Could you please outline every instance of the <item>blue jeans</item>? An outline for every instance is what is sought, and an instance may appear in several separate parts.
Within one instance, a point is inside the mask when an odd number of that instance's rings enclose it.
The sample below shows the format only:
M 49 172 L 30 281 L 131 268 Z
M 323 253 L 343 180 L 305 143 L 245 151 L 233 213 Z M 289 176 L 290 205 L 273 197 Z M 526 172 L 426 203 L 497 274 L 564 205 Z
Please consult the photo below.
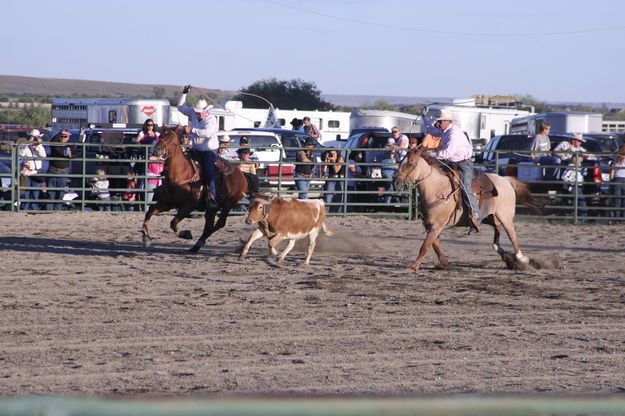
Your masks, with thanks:
M 393 169 L 382 169 L 382 177 L 390 180 L 384 183 L 384 187 L 385 191 L 393 191 L 393 178 L 395 177 L 396 171 Z M 381 197 L 379 202 L 382 202 L 387 204 L 391 202 L 392 196 L 391 194 L 386 194 L 382 197 Z
M 24 199 L 40 199 L 40 189 L 33 189 L 31 190 L 26 190 L 24 194 Z M 42 208 L 38 202 L 25 202 L 20 209 L 27 210 L 39 210 Z M 28 187 L 41 188 L 45 187 L 45 182 L 37 182 L 28 177 L 27 185 Z
M 612 181 L 616 183 L 613 186 L 613 195 L 614 197 L 612 206 L 616 209 L 611 213 L 613 218 L 625 218 L 625 211 L 619 209 L 625 208 L 625 190 L 625 178 L 615 177 Z
M 461 179 L 463 188 L 461 191 L 463 206 L 471 209 L 473 215 L 477 217 L 478 223 L 482 218 L 476 196 L 472 191 L 473 169 L 473 162 L 470 160 L 460 162 L 453 162 L 449 164 L 455 167 L 461 175 Z
M 309 190 L 310 185 L 310 181 L 308 180 L 298 180 L 296 179 L 295 181 L 297 189 L 300 191 L 299 195 L 299 199 L 308 199 L 308 195 L 307 191 Z M 297 172 L 295 172 L 295 178 L 305 178 L 310 179 L 310 175 L 304 175 Z
M 62 200 L 65 194 L 65 190 L 60 190 L 48 189 L 48 195 L 50 202 L 46 204 L 46 210 L 58 210 L 62 209 L 62 202 L 55 202 L 55 200 Z M 67 188 L 68 184 L 68 177 L 53 176 L 48 178 L 48 188 Z M 53 168 L 49 168 L 47 173 L 54 174 L 65 174 L 68 172 L 66 171 L 61 172 Z
M 215 178 L 216 180 L 215 165 L 216 157 L 214 152 L 210 151 L 200 151 L 194 150 L 194 152 L 199 158 L 203 173 L 204 177 L 204 182 L 209 186 L 211 194 L 216 198 L 216 189 Z
M 580 184 L 577 188 L 573 186 L 570 191 L 569 191 L 572 195 L 570 199 L 571 206 L 575 206 L 575 198 L 577 199 L 578 215 L 585 217 L 587 216 L 587 202 L 585 197 L 581 196 L 583 193 L 583 188 Z
M 324 193 L 324 199 L 326 204 L 335 203 L 342 203 L 342 193 L 335 194 L 336 191 L 341 192 L 342 190 L 342 180 L 327 180 L 324 186 L 324 190 L 329 193 Z M 342 207 L 338 206 L 326 206 L 327 212 L 341 212 Z

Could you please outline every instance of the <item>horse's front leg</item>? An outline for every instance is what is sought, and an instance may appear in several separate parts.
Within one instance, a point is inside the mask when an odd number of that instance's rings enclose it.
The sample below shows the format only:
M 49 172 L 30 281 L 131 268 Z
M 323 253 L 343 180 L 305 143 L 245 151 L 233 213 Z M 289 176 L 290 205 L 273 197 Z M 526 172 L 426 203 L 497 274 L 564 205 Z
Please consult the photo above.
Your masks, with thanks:
M 145 215 L 144 220 L 142 227 L 142 238 L 144 247 L 150 247 L 151 245 L 152 239 L 149 234 L 151 217 L 161 212 L 161 211 L 156 203 L 155 205 L 151 205 Z
M 170 227 L 173 231 L 179 238 L 188 239 L 192 239 L 192 234 L 190 230 L 179 231 L 178 226 L 179 222 L 188 217 L 195 207 L 192 206 L 188 207 L 181 208 L 170 222 Z
M 444 253 L 442 251 L 440 244 L 440 238 L 438 237 L 433 241 L 432 246 L 433 248 L 438 257 L 440 263 L 442 268 L 448 269 L 450 266 L 450 264 Z
M 410 268 L 411 270 L 415 271 L 420 269 L 422 260 L 431 246 L 433 245 L 443 228 L 439 226 L 431 226 L 425 239 L 420 248 L 418 256 L 416 260 Z
M 211 235 L 214 230 L 215 217 L 217 210 L 207 210 L 205 213 L 205 222 L 203 232 L 202 234 L 195 244 L 188 252 L 197 253 L 201 247 L 205 244 L 206 239 Z

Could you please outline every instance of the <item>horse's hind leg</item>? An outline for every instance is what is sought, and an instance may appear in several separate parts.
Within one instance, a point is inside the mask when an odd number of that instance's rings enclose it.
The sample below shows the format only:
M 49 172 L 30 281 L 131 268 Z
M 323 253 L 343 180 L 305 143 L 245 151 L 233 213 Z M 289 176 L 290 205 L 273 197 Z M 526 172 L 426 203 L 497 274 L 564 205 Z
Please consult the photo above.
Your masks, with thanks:
M 502 219 L 498 217 L 498 218 L 507 234 L 513 246 L 516 257 L 518 260 L 524 263 L 529 263 L 529 258 L 522 253 L 520 248 L 518 242 L 514 225 L 511 219 L 507 222 L 502 221 Z

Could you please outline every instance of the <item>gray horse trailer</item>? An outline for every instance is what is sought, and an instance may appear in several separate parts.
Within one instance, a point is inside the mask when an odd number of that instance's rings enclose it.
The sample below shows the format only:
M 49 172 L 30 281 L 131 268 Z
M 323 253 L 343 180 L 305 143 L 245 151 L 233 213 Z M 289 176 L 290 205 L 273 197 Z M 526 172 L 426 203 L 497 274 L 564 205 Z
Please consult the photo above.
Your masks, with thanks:
M 147 119 L 151 119 L 158 125 L 170 125 L 170 102 L 166 99 L 54 99 L 51 106 L 52 130 L 55 133 L 62 129 L 77 129 L 91 125 L 106 127 L 141 127 Z
M 423 124 L 417 115 L 399 112 L 382 110 L 353 110 L 350 116 L 350 137 L 352 131 L 357 130 L 371 128 L 385 128 L 390 132 L 394 126 L 399 127 L 402 132 L 407 135 L 412 134 L 421 134 L 423 131 Z

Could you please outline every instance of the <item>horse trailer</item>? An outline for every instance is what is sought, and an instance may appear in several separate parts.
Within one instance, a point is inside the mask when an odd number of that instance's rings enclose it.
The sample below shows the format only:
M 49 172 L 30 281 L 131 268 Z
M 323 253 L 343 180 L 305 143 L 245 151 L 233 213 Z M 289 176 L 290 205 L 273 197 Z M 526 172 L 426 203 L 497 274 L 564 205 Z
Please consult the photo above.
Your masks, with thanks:
M 533 114 L 513 119 L 510 132 L 514 134 L 537 134 L 540 127 L 540 121 L 547 121 L 551 126 L 551 134 L 582 133 L 598 133 L 602 132 L 603 126 L 603 115 L 599 113 L 572 111 L 570 112 L 550 112 L 537 114 Z

